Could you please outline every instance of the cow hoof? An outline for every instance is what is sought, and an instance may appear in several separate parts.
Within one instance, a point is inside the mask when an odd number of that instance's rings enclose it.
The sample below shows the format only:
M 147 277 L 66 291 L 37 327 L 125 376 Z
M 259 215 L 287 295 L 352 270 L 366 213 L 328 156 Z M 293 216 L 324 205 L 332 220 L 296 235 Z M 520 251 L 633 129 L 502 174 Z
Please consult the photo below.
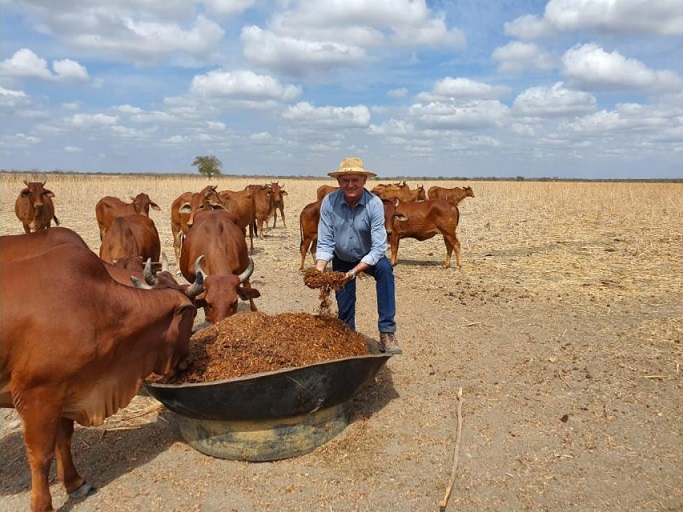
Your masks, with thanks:
M 92 486 L 89 483 L 85 482 L 83 484 L 73 491 L 69 493 L 69 497 L 76 499 L 80 498 L 84 498 L 93 494 L 97 492 L 97 488 Z

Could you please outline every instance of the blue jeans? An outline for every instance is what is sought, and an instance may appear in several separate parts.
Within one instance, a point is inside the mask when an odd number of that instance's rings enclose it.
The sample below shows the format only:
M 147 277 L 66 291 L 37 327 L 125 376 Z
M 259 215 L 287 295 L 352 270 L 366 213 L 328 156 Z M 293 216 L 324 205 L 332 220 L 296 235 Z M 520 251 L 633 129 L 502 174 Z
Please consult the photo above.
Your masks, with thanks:
M 375 266 L 368 267 L 364 272 L 372 276 L 376 282 L 378 322 L 378 331 L 383 332 L 396 332 L 395 316 L 396 312 L 395 287 L 393 268 L 386 257 L 382 257 Z M 356 278 L 335 292 L 338 309 L 338 318 L 345 322 L 350 329 L 355 332 Z M 342 261 L 335 255 L 332 261 L 332 270 L 346 272 L 356 266 L 358 262 L 350 262 Z

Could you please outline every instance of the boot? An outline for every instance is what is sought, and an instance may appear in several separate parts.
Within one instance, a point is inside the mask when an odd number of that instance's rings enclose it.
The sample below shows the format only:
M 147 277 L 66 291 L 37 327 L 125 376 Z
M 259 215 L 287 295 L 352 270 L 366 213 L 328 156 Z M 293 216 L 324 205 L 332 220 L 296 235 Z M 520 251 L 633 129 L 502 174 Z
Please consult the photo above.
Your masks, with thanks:
M 399 346 L 396 340 L 396 336 L 394 332 L 381 332 L 380 335 L 379 346 L 380 352 L 392 355 L 402 354 L 402 350 Z

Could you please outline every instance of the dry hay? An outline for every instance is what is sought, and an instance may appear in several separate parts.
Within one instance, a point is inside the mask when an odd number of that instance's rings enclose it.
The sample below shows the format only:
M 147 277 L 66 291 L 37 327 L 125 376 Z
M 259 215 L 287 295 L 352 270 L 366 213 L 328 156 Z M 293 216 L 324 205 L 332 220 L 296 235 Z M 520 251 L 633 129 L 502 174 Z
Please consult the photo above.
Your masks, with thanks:
M 352 331 L 340 320 L 327 316 L 315 316 L 305 313 L 285 313 L 273 316 L 251 311 L 235 314 L 214 325 L 195 333 L 191 339 L 193 362 L 187 371 L 174 374 L 158 382 L 173 384 L 210 382 L 294 367 L 299 367 L 325 361 L 348 357 L 365 355 L 369 353 L 364 336 Z
M 329 298 L 331 291 L 336 291 L 342 286 L 346 277 L 345 273 L 336 271 L 326 272 L 321 272 L 315 268 L 311 268 L 304 273 L 304 284 L 308 287 L 314 289 L 320 289 L 319 297 L 320 301 L 319 312 L 321 316 L 325 315 L 329 316 L 331 313 Z

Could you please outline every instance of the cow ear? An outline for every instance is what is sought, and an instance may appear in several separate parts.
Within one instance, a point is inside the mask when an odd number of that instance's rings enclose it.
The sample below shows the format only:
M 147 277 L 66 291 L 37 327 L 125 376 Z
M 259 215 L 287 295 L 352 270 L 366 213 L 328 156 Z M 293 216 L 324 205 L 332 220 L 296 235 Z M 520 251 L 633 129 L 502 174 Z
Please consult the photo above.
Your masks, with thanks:
M 283 190 L 281 190 L 281 194 L 284 195 L 288 195 L 287 191 Z
M 249 288 L 239 287 L 237 291 L 239 296 L 243 300 L 247 300 L 256 298 L 260 297 L 260 293 L 257 289 Z
M 44 189 L 43 195 L 47 196 L 48 197 L 55 197 L 55 194 L 51 191 L 47 189 Z
M 150 202 L 150 207 L 154 209 L 154 210 L 161 211 L 161 209 L 156 203 L 152 202 Z
M 30 194 L 30 190 L 27 188 L 26 188 L 22 190 L 20 194 L 23 197 L 28 197 Z
M 190 204 L 185 203 L 179 208 L 179 212 L 182 213 L 191 213 L 192 209 Z

